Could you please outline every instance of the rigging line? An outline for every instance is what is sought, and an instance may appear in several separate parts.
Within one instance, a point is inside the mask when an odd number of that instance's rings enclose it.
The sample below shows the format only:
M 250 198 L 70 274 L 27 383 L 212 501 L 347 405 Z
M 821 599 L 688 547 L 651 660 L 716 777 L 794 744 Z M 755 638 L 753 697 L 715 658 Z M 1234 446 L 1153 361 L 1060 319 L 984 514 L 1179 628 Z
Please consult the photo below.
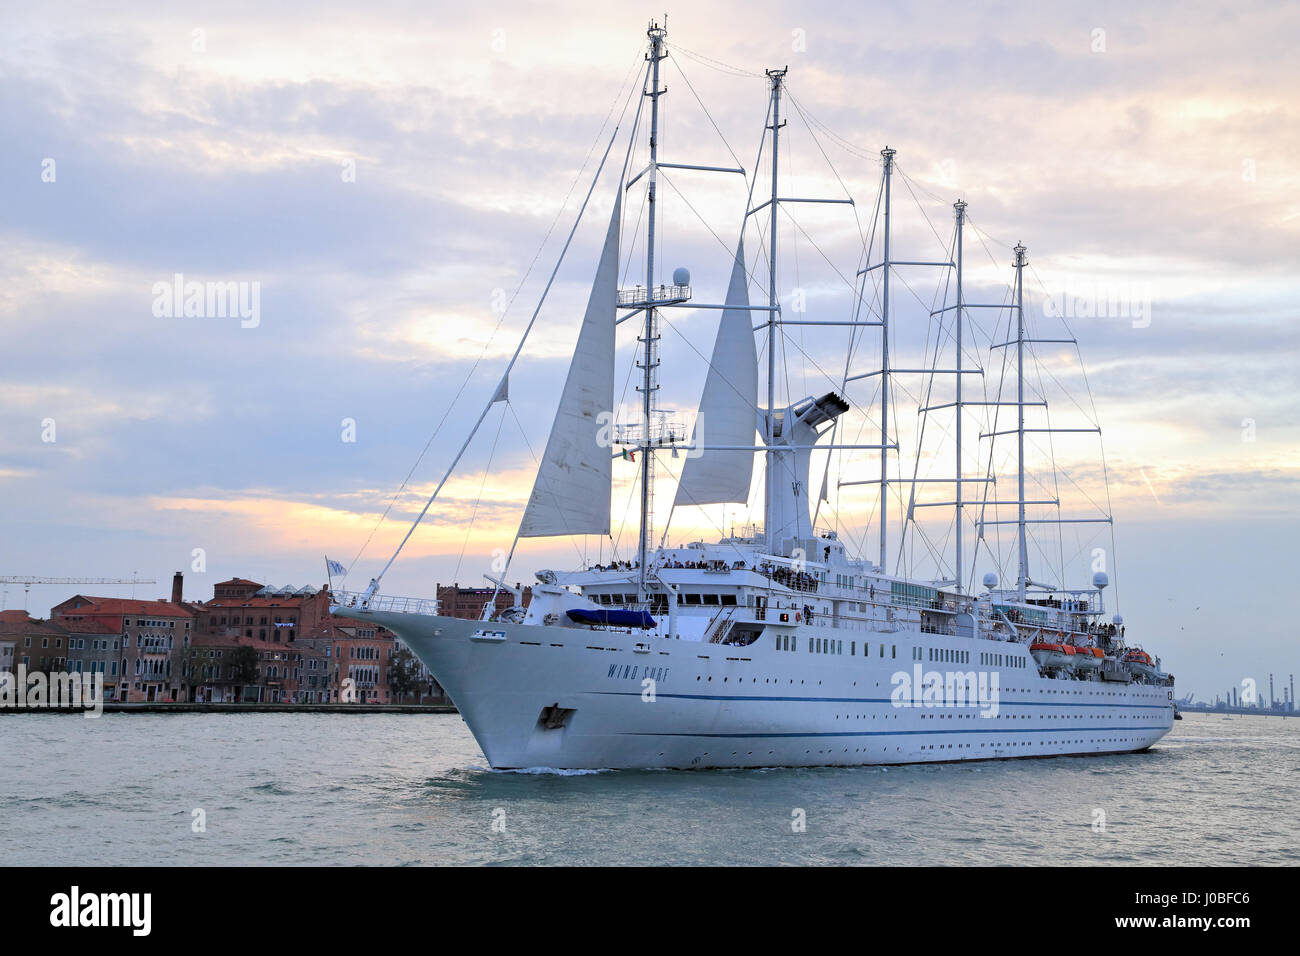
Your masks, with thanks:
M 619 127 L 616 126 L 590 187 L 536 308 L 526 327 L 518 345 L 506 367 L 501 380 L 505 382 L 518 359 L 530 333 L 536 322 L 547 296 L 584 214 L 609 154 L 616 139 Z M 448 469 L 419 514 L 378 576 L 374 580 L 375 586 L 392 565 L 424 517 L 467 448 L 473 436 L 487 415 L 495 401 L 490 401 L 474 424 L 469 437 L 458 452 Z M 623 180 L 620 176 L 620 190 Z
M 622 280 L 620 285 L 625 286 L 636 251 L 636 238 L 639 234 L 642 217 L 648 204 L 648 192 L 642 196 L 642 201 L 639 205 L 637 218 L 632 234 L 634 238 L 629 247 L 624 267 Z
M 507 401 L 506 404 L 520 432 L 530 456 L 540 470 L 540 460 L 534 451 L 528 438 L 527 432 L 519 419 L 512 402 Z M 522 530 L 522 522 L 516 533 L 505 565 L 499 577 L 504 580 L 521 536 L 518 532 Z M 583 559 L 583 553 L 573 536 L 566 536 L 578 554 L 579 560 Z M 495 607 L 495 595 L 499 588 L 499 584 L 494 592 L 492 603 Z
M 743 167 L 743 163 L 739 159 L 713 118 L 692 84 L 681 65 L 673 55 L 672 49 L 668 47 L 667 52 L 670 60 L 676 68 L 708 120 L 738 167 Z M 748 180 L 748 175 L 744 173 L 746 180 Z
M 766 79 L 765 75 L 757 73 L 727 64 L 712 58 L 688 49 L 674 42 L 673 48 L 680 51 L 705 66 L 715 70 L 733 75 L 762 79 Z
M 819 375 L 827 381 L 832 388 L 837 388 L 840 383 L 826 370 L 808 353 L 798 343 L 793 341 L 783 327 L 779 326 L 784 349 L 785 345 L 792 345 L 816 371 Z
M 697 347 L 674 325 L 670 319 L 664 317 L 662 320 L 666 326 L 682 339 L 700 359 L 704 357 Z M 736 394 L 743 398 L 747 397 L 728 379 L 721 373 L 717 373 L 719 379 L 723 381 L 736 392 Z M 671 514 L 676 505 L 674 500 L 674 503 L 670 509 L 670 516 L 669 520 L 671 523 Z M 711 362 L 707 358 L 705 361 L 706 365 L 713 369 Z M 758 357 L 761 360 L 763 352 L 759 352 Z M 666 525 L 664 535 L 666 539 L 667 527 Z M 678 486 L 680 489 L 680 475 L 678 481 Z M 689 490 L 685 494 L 690 497 Z M 764 343 L 764 351 L 766 348 L 766 343 Z
M 693 497 L 686 490 L 685 495 L 691 499 L 690 504 L 701 509 L 707 523 L 713 526 L 714 530 L 718 532 L 720 540 L 718 544 L 724 544 L 731 548 L 740 558 L 746 558 L 747 556 L 730 537 L 724 528 L 718 525 L 716 521 L 709 516 L 706 505 L 702 505 L 694 501 Z M 663 449 L 651 449 L 655 451 L 660 451 Z
M 993 417 L 988 455 L 988 463 L 985 473 L 987 479 L 995 475 L 994 460 L 1002 406 L 998 404 L 993 407 Z M 995 486 L 990 482 L 985 482 L 981 497 L 981 522 L 985 519 L 990 503 L 994 512 L 995 519 L 1000 518 L 999 503 L 996 496 Z M 1001 403 L 1007 382 L 1007 366 L 1010 360 L 1009 349 L 1002 349 L 1001 366 L 995 400 Z M 998 545 L 997 560 L 999 570 L 1005 577 L 1005 568 L 1002 560 L 1004 543 L 1002 538 L 1000 525 L 994 525 L 994 537 Z M 1015 311 L 1014 307 L 1008 308 L 1004 297 L 1004 306 L 997 313 L 1006 312 L 1006 331 L 1003 340 L 1009 340 L 1011 323 Z M 986 529 L 980 534 L 992 554 L 994 549 L 987 544 Z M 994 499 L 990 502 L 991 489 L 993 489 Z M 1018 463 L 1018 467 L 1023 467 L 1023 463 Z
M 713 237 L 728 253 L 733 263 L 735 258 L 735 247 L 727 244 L 708 223 L 697 209 L 675 184 L 670 176 L 661 170 L 659 176 L 660 180 L 668 184 L 706 228 Z M 758 288 L 759 278 L 745 265 L 746 280 L 751 284 Z M 742 222 L 742 231 L 745 226 Z
M 619 176 L 618 185 L 618 195 L 621 199 L 622 194 L 625 190 L 624 182 L 627 174 L 628 165 L 636 143 L 636 138 L 635 134 L 638 129 L 645 101 L 645 84 L 650 76 L 650 67 L 648 64 L 643 80 L 642 78 L 641 87 L 642 95 L 639 97 L 638 108 L 635 114 L 632 126 L 632 131 L 629 137 L 628 144 L 624 159 Z M 513 541 L 500 577 L 495 583 L 493 594 L 491 602 L 494 607 L 496 599 L 501 587 L 500 580 L 504 580 L 512 562 L 520 539 L 522 535 L 523 520 L 524 516 L 521 515 L 520 523 L 517 528 Z M 600 169 L 598 169 L 596 176 L 588 192 L 582 208 L 585 210 L 586 206 L 595 187 L 596 183 L 599 179 Z M 614 133 L 603 157 L 601 163 L 602 168 L 617 135 L 618 130 L 617 126 Z M 573 536 L 568 536 L 578 553 L 580 563 L 585 560 L 585 556 L 582 550 L 573 539 Z M 576 231 L 578 224 L 576 220 L 573 229 L 570 233 L 568 239 L 562 252 L 560 261 L 562 261 L 564 252 L 567 251 L 568 245 Z M 560 263 L 557 262 L 556 268 L 553 272 L 543 293 L 542 301 L 544 301 L 546 293 L 550 289 L 550 284 L 554 279 Z M 528 327 L 525 331 L 525 340 L 541 307 L 541 301 L 538 306 Z M 523 347 L 524 343 L 522 339 L 514 357 L 510 360 L 512 366 Z M 548 490 L 556 499 L 557 513 L 562 513 L 563 509 L 559 507 L 558 497 L 556 497 L 554 491 L 549 488 L 548 482 Z M 541 478 L 541 465 L 538 461 L 538 478 Z M 528 443 L 525 435 L 525 443 L 529 445 L 530 456 L 532 454 L 531 445 Z M 414 525 L 406 537 L 409 537 L 414 530 Z M 628 102 L 630 102 L 631 92 L 629 92 Z M 626 112 L 627 105 L 625 102 L 624 112 Z M 534 461 L 537 462 L 537 457 L 533 455 Z M 622 224 L 620 221 L 619 225 L 621 230 Z M 525 515 L 527 511 L 527 506 L 525 506 Z M 587 537 L 584 534 L 584 543 Z M 506 373 L 509 374 L 509 366 Z M 581 212 L 580 210 L 579 221 L 581 217 Z M 521 433 L 522 431 L 522 425 L 520 424 Z M 436 497 L 437 490 L 434 493 Z
M 744 393 L 728 378 L 712 365 L 710 358 L 706 358 L 684 333 L 673 324 L 672 320 L 666 317 L 661 317 L 662 322 L 688 345 L 695 354 L 703 360 L 710 371 L 715 373 L 717 377 L 735 392 L 738 397 L 748 400 L 748 396 Z
M 894 166 L 898 171 L 913 200 L 941 247 L 946 245 L 935 228 L 928 213 L 919 201 L 912 187 L 912 178 L 906 174 L 896 161 Z
M 852 282 L 845 276 L 795 218 L 791 212 L 783 206 L 780 206 L 780 210 L 795 227 L 817 251 L 844 284 L 852 293 L 855 298 L 860 298 L 863 294 L 859 292 L 856 276 Z
M 638 206 L 637 219 L 635 224 L 624 267 L 622 284 L 626 283 L 635 254 L 640 233 L 641 220 L 648 205 L 649 194 L 645 191 L 642 195 L 642 201 Z M 637 121 L 632 128 L 630 143 L 636 143 L 639 130 L 640 112 L 638 111 Z M 620 182 L 620 189 L 626 193 L 625 187 Z
M 635 73 L 640 60 L 639 47 L 638 54 L 620 86 L 580 168 L 517 287 L 502 312 L 494 329 L 429 439 L 355 556 L 341 580 L 346 580 L 347 575 L 360 559 L 379 528 L 384 522 L 432 445 L 488 351 L 515 300 L 521 292 L 555 229 L 603 134 L 628 82 Z M 630 98 L 630 94 L 621 115 L 625 115 Z
M 801 113 L 806 113 L 807 119 L 811 119 L 814 124 L 833 142 L 846 151 L 861 158 L 872 161 L 879 161 L 879 155 L 874 155 L 867 149 L 856 145 L 835 133 L 829 126 L 808 111 L 796 104 Z
M 469 522 L 458 558 L 454 574 L 454 580 L 458 580 L 464 556 L 482 499 L 488 475 L 490 471 L 506 416 L 506 409 L 503 407 L 498 424 L 484 469 L 477 498 L 476 498 Z M 509 405 L 508 400 L 502 405 Z
M 641 475 L 641 469 L 636 469 L 629 489 L 629 493 L 619 525 L 619 532 L 617 537 L 610 535 L 612 554 L 612 558 L 616 558 L 622 535 L 628 524 L 628 513 L 631 509 L 632 501 L 636 495 L 640 485 Z
M 912 480 L 909 487 L 907 508 L 903 516 L 903 525 L 900 537 L 898 563 L 902 564 L 905 552 L 909 527 L 921 535 L 927 548 L 931 547 L 929 540 L 915 518 L 916 482 L 924 446 L 925 431 L 929 423 L 929 414 L 921 415 L 921 422 L 918 430 Z M 938 318 L 939 331 L 935 333 L 934 352 L 931 361 L 931 369 L 938 367 L 945 313 L 941 313 Z M 928 378 L 922 407 L 928 407 L 931 402 L 936 376 L 932 371 Z M 952 278 L 949 274 L 942 282 L 937 284 L 935 297 L 937 301 L 939 286 L 944 289 L 943 304 L 947 304 L 947 294 Z M 952 239 L 944 251 L 950 260 L 955 253 L 956 239 L 956 230 L 954 225 Z M 931 550 L 932 556 L 940 565 L 943 559 Z M 948 434 L 945 429 L 941 438 Z M 927 328 L 927 351 L 929 333 Z
M 799 262 L 798 241 L 798 234 L 792 237 L 790 245 L 796 280 L 794 289 L 803 289 Z M 788 180 L 792 181 L 795 177 L 793 171 L 793 147 L 790 143 L 790 137 L 787 137 L 786 173 Z M 801 352 L 805 343 L 806 326 L 797 326 Z M 807 369 L 806 364 L 803 369 L 802 389 L 807 395 Z M 784 369 L 788 401 L 790 392 L 788 364 Z M 788 357 L 783 348 L 782 363 L 788 362 Z M 806 291 L 804 304 L 806 309 Z
M 883 199 L 883 171 L 877 193 L 876 201 L 872 216 L 872 227 L 864 245 L 864 250 L 859 260 L 860 266 L 864 267 L 870 263 L 871 253 L 873 249 L 880 209 Z M 874 294 L 872 301 L 877 301 L 880 294 L 880 286 L 875 276 L 868 274 L 863 274 L 863 295 L 855 300 L 854 321 L 858 321 L 861 316 L 860 303 L 865 300 L 865 287 L 869 277 L 873 283 Z M 851 343 L 846 364 L 846 374 L 856 353 L 857 346 L 852 345 L 852 329 L 851 331 Z M 858 338 L 858 345 L 865 341 L 866 335 L 865 329 Z
M 809 122 L 801 103 L 790 93 L 787 85 L 786 90 L 790 100 L 799 114 L 811 138 L 836 179 L 847 198 L 852 199 L 852 194 L 834 164 L 830 159 L 817 136 L 815 131 Z M 862 232 L 861 221 L 857 213 L 856 202 L 852 205 L 861 241 L 865 242 L 865 237 Z
M 850 326 L 848 347 L 846 351 L 845 367 L 840 388 L 841 395 L 847 396 L 848 378 L 857 349 L 866 337 L 865 328 L 861 335 L 856 335 L 858 326 Z M 871 251 L 874 244 L 876 219 L 883 192 L 883 187 L 877 193 L 876 207 L 873 211 L 871 234 L 869 238 L 862 235 L 860 220 L 859 230 L 863 245 L 858 264 L 861 269 L 870 261 Z M 837 452 L 828 452 L 823 472 L 822 485 L 829 489 L 829 475 L 833 456 L 838 463 L 837 475 L 843 472 L 844 450 Z M 864 300 L 867 277 L 863 275 L 864 296 L 855 296 L 852 321 L 857 322 L 861 316 L 861 304 Z M 836 504 L 831 506 L 835 516 L 835 531 L 839 530 L 839 513 L 838 504 L 841 493 L 837 480 L 836 489 Z M 831 442 L 833 446 L 838 435 L 839 417 L 832 423 Z M 813 519 L 815 525 L 819 515 L 822 500 L 819 496 Z M 883 448 L 880 454 L 888 454 Z M 857 215 L 855 204 L 855 220 Z
M 990 237 L 983 230 L 973 223 L 969 215 L 966 219 L 967 224 L 970 225 L 975 234 L 995 268 L 999 268 L 999 263 L 994 257 L 985 240 Z
M 915 181 L 915 186 L 931 199 L 941 204 L 946 204 L 947 200 L 941 198 L 921 185 L 919 181 Z M 989 239 L 1009 250 L 1013 250 L 1013 244 L 1003 241 L 990 234 L 986 234 Z
M 1080 412 L 1093 426 L 1100 427 L 1100 423 L 1096 407 L 1095 397 L 1088 381 L 1082 354 L 1078 347 L 1077 336 L 1063 314 L 1055 316 L 1070 337 L 1075 340 L 1075 348 L 1079 361 L 1081 374 L 1084 379 L 1091 409 L 1091 414 L 1075 401 L 1063 384 L 1048 371 L 1049 376 L 1062 390 Z M 1030 271 L 1045 297 L 1050 301 L 1050 296 L 1045 285 L 1035 269 L 1030 263 Z
M 1059 488 L 1059 470 L 1055 455 L 1054 434 L 1051 429 L 1051 404 L 1045 404 L 1043 411 L 1046 421 L 1049 457 L 1052 468 L 1053 496 L 1057 503 L 1056 508 L 1057 523 L 1056 528 L 1059 554 L 1058 579 L 1064 586 L 1065 578 L 1063 530 Z M 1042 383 L 1042 364 L 1039 360 L 1035 347 L 1030 344 L 1030 351 L 1034 359 L 1035 369 L 1038 374 L 1039 393 L 1046 403 L 1046 393 Z

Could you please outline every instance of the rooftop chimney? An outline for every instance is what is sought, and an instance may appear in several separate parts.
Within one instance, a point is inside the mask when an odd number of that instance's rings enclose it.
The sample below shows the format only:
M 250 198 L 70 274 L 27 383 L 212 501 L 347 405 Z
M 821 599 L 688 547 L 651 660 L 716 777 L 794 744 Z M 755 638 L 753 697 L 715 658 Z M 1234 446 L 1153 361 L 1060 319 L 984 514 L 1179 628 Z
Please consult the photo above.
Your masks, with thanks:
M 172 587 L 171 602 L 174 604 L 182 604 L 183 576 L 182 572 L 178 571 L 174 573 Z

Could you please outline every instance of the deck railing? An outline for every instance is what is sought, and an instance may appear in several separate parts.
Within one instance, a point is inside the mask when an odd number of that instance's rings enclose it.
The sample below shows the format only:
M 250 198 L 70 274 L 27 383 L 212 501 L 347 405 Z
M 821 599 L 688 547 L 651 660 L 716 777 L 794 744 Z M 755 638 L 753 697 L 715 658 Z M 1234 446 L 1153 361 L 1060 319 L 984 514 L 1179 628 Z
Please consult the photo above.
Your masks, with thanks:
M 368 598 L 361 592 L 340 591 L 336 590 L 331 593 L 334 614 L 347 617 L 349 611 L 365 613 L 366 610 L 400 613 L 434 615 L 438 613 L 438 601 L 434 599 L 380 595 L 373 595 Z

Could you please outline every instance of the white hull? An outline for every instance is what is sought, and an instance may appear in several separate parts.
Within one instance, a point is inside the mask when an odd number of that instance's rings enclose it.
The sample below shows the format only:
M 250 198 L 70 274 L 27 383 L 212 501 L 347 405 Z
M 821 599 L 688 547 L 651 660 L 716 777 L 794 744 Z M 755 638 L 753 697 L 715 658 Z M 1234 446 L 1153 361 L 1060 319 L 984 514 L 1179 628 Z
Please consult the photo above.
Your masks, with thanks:
M 1126 752 L 1146 750 L 1173 727 L 1172 690 L 1162 686 L 1042 678 L 1034 667 L 1004 668 L 922 661 L 932 649 L 967 653 L 967 660 L 979 662 L 981 654 L 1005 654 L 1016 646 L 1001 642 L 900 631 L 895 633 L 860 632 L 843 641 L 844 654 L 807 653 L 807 637 L 842 637 L 829 629 L 804 627 L 797 651 L 778 651 L 770 639 L 739 647 L 608 630 L 498 623 L 382 611 L 358 613 L 391 629 L 416 653 L 451 696 L 492 767 L 587 769 L 746 767 L 892 764 Z M 912 673 L 915 666 L 930 670 L 983 671 L 997 675 L 997 716 L 982 716 L 987 706 L 898 706 L 891 700 L 896 672 Z M 556 726 L 547 728 L 543 710 L 557 707 L 572 713 L 549 711 Z M 653 680 L 654 700 L 643 699 L 646 678 Z M 861 653 L 863 638 L 869 641 L 870 656 Z

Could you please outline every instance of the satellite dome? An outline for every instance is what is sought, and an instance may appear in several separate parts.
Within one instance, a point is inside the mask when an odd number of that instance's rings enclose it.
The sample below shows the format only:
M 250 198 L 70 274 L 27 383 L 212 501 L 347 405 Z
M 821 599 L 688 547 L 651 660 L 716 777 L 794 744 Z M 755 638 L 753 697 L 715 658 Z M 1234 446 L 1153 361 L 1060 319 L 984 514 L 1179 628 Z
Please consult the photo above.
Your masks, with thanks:
M 678 267 L 673 274 L 673 283 L 677 286 L 686 286 L 690 284 L 690 273 L 688 269 L 684 267 Z
M 1093 586 L 1100 590 L 1105 588 L 1109 583 L 1108 575 L 1102 571 L 1098 571 L 1093 576 L 1092 580 Z
M 983 583 L 986 589 L 992 590 L 998 586 L 998 576 L 996 572 L 990 571 L 983 576 Z
M 1123 617 L 1119 614 L 1114 615 L 1112 620 L 1114 625 L 1118 626 L 1123 625 Z

